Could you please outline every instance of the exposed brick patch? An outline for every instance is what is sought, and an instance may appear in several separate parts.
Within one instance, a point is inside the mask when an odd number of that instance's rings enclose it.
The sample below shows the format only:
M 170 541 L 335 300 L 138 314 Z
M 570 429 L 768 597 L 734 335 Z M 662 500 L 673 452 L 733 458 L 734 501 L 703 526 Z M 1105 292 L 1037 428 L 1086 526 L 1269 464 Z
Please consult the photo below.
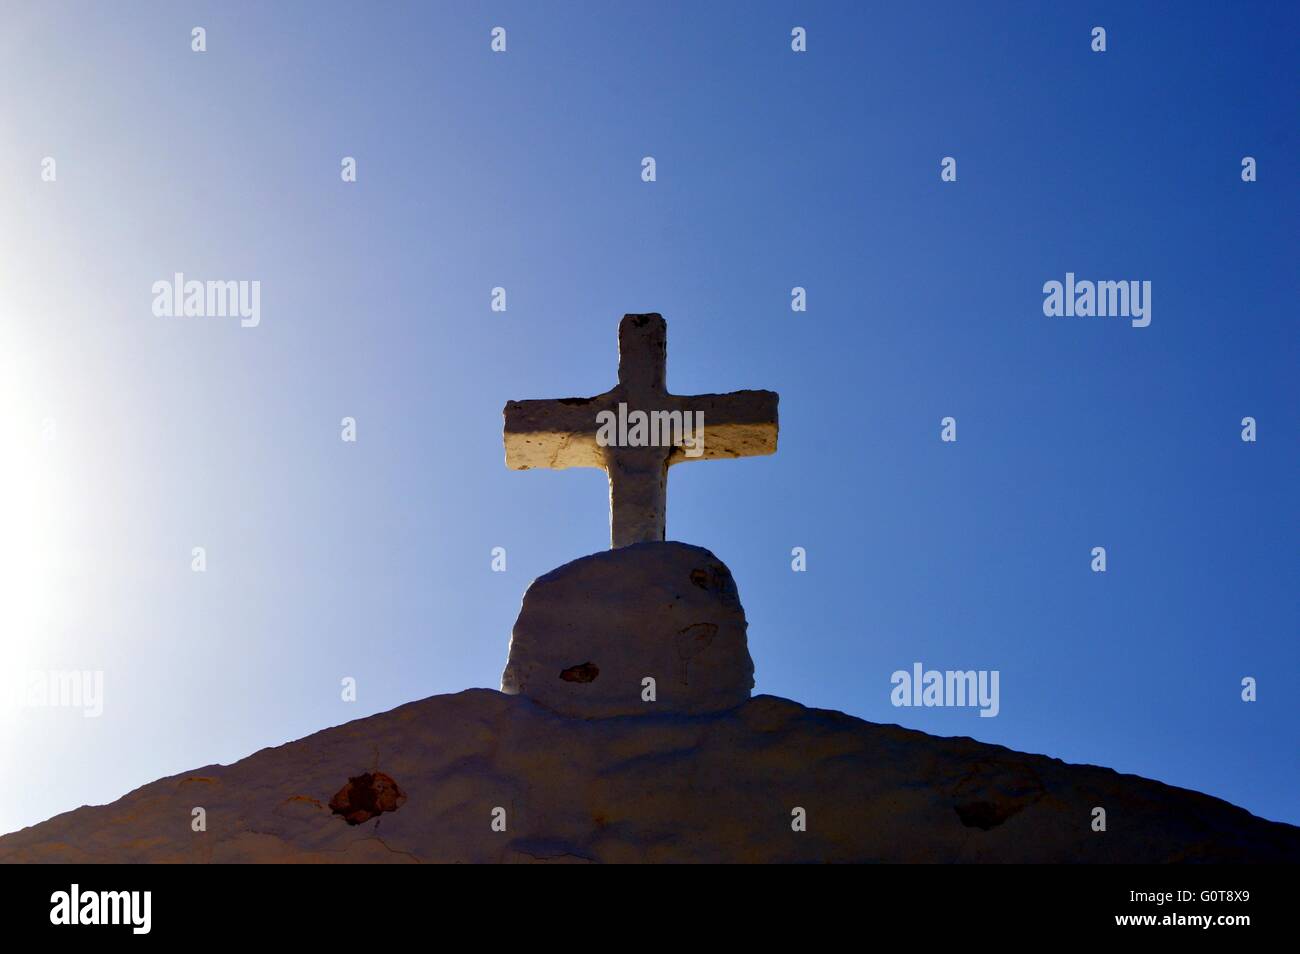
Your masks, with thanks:
M 589 683 L 595 680 L 599 674 L 599 668 L 593 663 L 587 662 L 563 670 L 560 674 L 560 679 L 567 682 Z
M 383 813 L 396 811 L 406 802 L 407 796 L 390 776 L 380 771 L 349 778 L 347 784 L 334 795 L 328 805 L 335 814 L 342 815 L 349 825 L 357 825 Z

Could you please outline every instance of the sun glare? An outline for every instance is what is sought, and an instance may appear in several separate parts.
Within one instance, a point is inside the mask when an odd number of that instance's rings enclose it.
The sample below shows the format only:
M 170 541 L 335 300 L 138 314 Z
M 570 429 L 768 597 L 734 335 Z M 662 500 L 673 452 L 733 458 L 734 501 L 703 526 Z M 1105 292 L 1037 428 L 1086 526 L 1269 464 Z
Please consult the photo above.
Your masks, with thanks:
M 52 532 L 57 506 L 57 470 L 51 457 L 57 437 L 57 422 L 35 404 L 30 374 L 19 354 L 7 349 L 0 357 L 0 404 L 13 427 L 8 438 L 0 443 L 0 580 L 0 702 L 5 710 L 12 710 L 11 695 L 26 673 L 41 662 L 38 650 L 49 637 L 51 583 L 56 561 Z

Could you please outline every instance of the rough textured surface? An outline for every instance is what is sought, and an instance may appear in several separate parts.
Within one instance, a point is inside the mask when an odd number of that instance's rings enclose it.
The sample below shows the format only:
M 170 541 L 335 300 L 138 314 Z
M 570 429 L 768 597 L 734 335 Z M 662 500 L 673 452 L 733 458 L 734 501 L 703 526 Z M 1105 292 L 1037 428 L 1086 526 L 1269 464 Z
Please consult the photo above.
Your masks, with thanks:
M 608 471 L 610 495 L 611 547 L 665 540 L 667 471 L 669 466 L 686 461 L 774 454 L 778 431 L 778 395 L 770 391 L 746 390 L 723 394 L 677 396 L 666 390 L 666 321 L 657 313 L 625 315 L 620 324 L 618 385 L 598 397 L 511 401 L 504 408 L 504 440 L 507 466 L 512 469 L 598 467 Z M 704 426 L 702 454 L 688 457 L 681 446 L 628 447 L 597 444 L 597 414 L 616 410 L 621 403 L 636 411 L 701 412 Z
M 753 664 L 747 648 L 746 619 L 729 569 L 707 549 L 675 542 L 642 543 L 581 558 L 540 577 L 528 588 L 513 632 L 501 691 L 526 695 L 559 712 L 579 716 L 643 715 L 651 711 L 702 713 L 731 708 L 747 700 L 753 685 Z M 655 702 L 643 701 L 645 677 L 655 679 Z
M 0 861 L 172 862 L 305 861 L 343 862 L 730 861 L 1111 862 L 1300 861 L 1300 828 L 1263 821 L 1220 800 L 1102 768 L 1074 766 L 960 738 L 938 738 L 761 695 L 728 712 L 704 716 L 660 716 L 589 720 L 563 718 L 525 698 L 479 689 L 413 703 L 255 754 L 230 766 L 208 766 L 154 782 L 107 806 L 82 808 L 0 839 Z M 397 809 L 353 827 L 325 806 L 348 780 L 366 772 L 388 775 L 408 797 Z M 1090 830 L 1092 806 L 1107 808 L 1108 832 Z M 207 832 L 190 831 L 191 808 L 207 808 Z M 807 811 L 807 831 L 791 831 L 791 810 Z M 492 830 L 493 809 L 504 808 L 505 832 Z

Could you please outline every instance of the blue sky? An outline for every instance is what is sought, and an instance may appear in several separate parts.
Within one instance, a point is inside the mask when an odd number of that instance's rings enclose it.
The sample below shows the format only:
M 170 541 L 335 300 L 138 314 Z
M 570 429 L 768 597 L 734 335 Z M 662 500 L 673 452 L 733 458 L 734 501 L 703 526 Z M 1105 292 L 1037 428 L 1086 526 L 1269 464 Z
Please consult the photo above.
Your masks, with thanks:
M 30 4 L 0 11 L 0 392 L 9 428 L 0 449 L 5 595 L 0 664 L 14 671 L 103 670 L 104 715 L 29 707 L 0 717 L 0 765 L 26 779 L 0 799 L 5 832 L 188 768 L 225 761 L 420 697 L 498 683 L 521 594 L 534 576 L 607 545 L 607 487 L 600 471 L 512 472 L 504 468 L 500 414 L 507 399 L 598 394 L 615 382 L 617 321 L 626 312 L 660 311 L 668 321 L 669 387 L 678 394 L 766 387 L 782 394 L 777 455 L 672 469 L 668 537 L 709 547 L 733 568 L 748 615 L 758 690 L 882 721 L 1136 773 L 1224 798 L 1265 817 L 1300 823 L 1298 438 L 1296 13 L 1276 5 L 866 5 L 832 4 L 136 5 Z M 1001 714 L 891 706 L 890 673 L 919 661 L 932 669 L 998 669 Z M 190 278 L 261 281 L 261 323 L 153 316 L 151 285 L 180 271 Z M 1044 317 L 1042 285 L 1069 272 L 1088 279 L 1152 281 L 1152 322 Z M 807 27 L 808 53 L 790 51 L 791 27 Z M 508 52 L 489 51 L 491 27 L 507 28 Z M 1107 547 L 1108 572 L 1090 572 L 1092 547 Z M 341 157 L 357 158 L 358 182 L 340 181 Z M 958 181 L 940 182 L 941 157 L 957 158 Z M 489 310 L 492 287 L 507 288 L 508 312 Z M 191 52 L 191 27 L 207 28 L 207 53 Z M 939 441 L 942 417 L 957 418 L 958 441 Z M 207 548 L 208 572 L 191 573 L 192 547 Z M 1258 182 L 1241 181 L 1241 157 L 1257 158 Z M 508 550 L 508 572 L 490 572 L 494 546 Z M 1258 702 L 1240 701 L 1244 676 L 1258 679 Z M 1258 442 L 1239 439 L 1245 415 L 1258 419 Z M 357 443 L 340 441 L 342 417 L 357 419 Z M 808 311 L 790 311 L 794 285 L 807 288 Z M 807 548 L 807 572 L 790 571 L 793 546 Z M 340 701 L 341 678 L 357 679 L 357 702 Z M 641 181 L 641 157 L 656 157 L 657 182 Z M 1107 28 L 1107 52 L 1089 49 L 1096 25 Z M 57 159 L 57 181 L 41 181 L 45 156 Z

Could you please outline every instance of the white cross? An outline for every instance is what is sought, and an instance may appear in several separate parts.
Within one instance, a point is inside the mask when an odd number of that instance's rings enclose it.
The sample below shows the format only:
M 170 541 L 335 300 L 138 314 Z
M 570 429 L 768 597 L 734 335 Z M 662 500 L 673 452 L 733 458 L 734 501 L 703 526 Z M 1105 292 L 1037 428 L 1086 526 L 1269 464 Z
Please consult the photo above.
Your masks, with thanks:
M 764 390 L 746 390 L 729 393 L 682 396 L 670 394 L 665 387 L 666 323 L 658 313 L 625 315 L 620 324 L 618 385 L 603 394 L 592 398 L 510 401 L 504 409 L 504 438 L 507 466 L 512 469 L 594 467 L 605 469 L 609 477 L 611 548 L 665 539 L 666 484 L 668 467 L 688 460 L 727 458 L 774 454 L 778 431 L 778 394 Z M 597 439 L 600 412 L 618 413 L 620 403 L 629 411 L 703 413 L 702 450 L 694 457 L 681 445 L 643 446 L 602 446 Z

